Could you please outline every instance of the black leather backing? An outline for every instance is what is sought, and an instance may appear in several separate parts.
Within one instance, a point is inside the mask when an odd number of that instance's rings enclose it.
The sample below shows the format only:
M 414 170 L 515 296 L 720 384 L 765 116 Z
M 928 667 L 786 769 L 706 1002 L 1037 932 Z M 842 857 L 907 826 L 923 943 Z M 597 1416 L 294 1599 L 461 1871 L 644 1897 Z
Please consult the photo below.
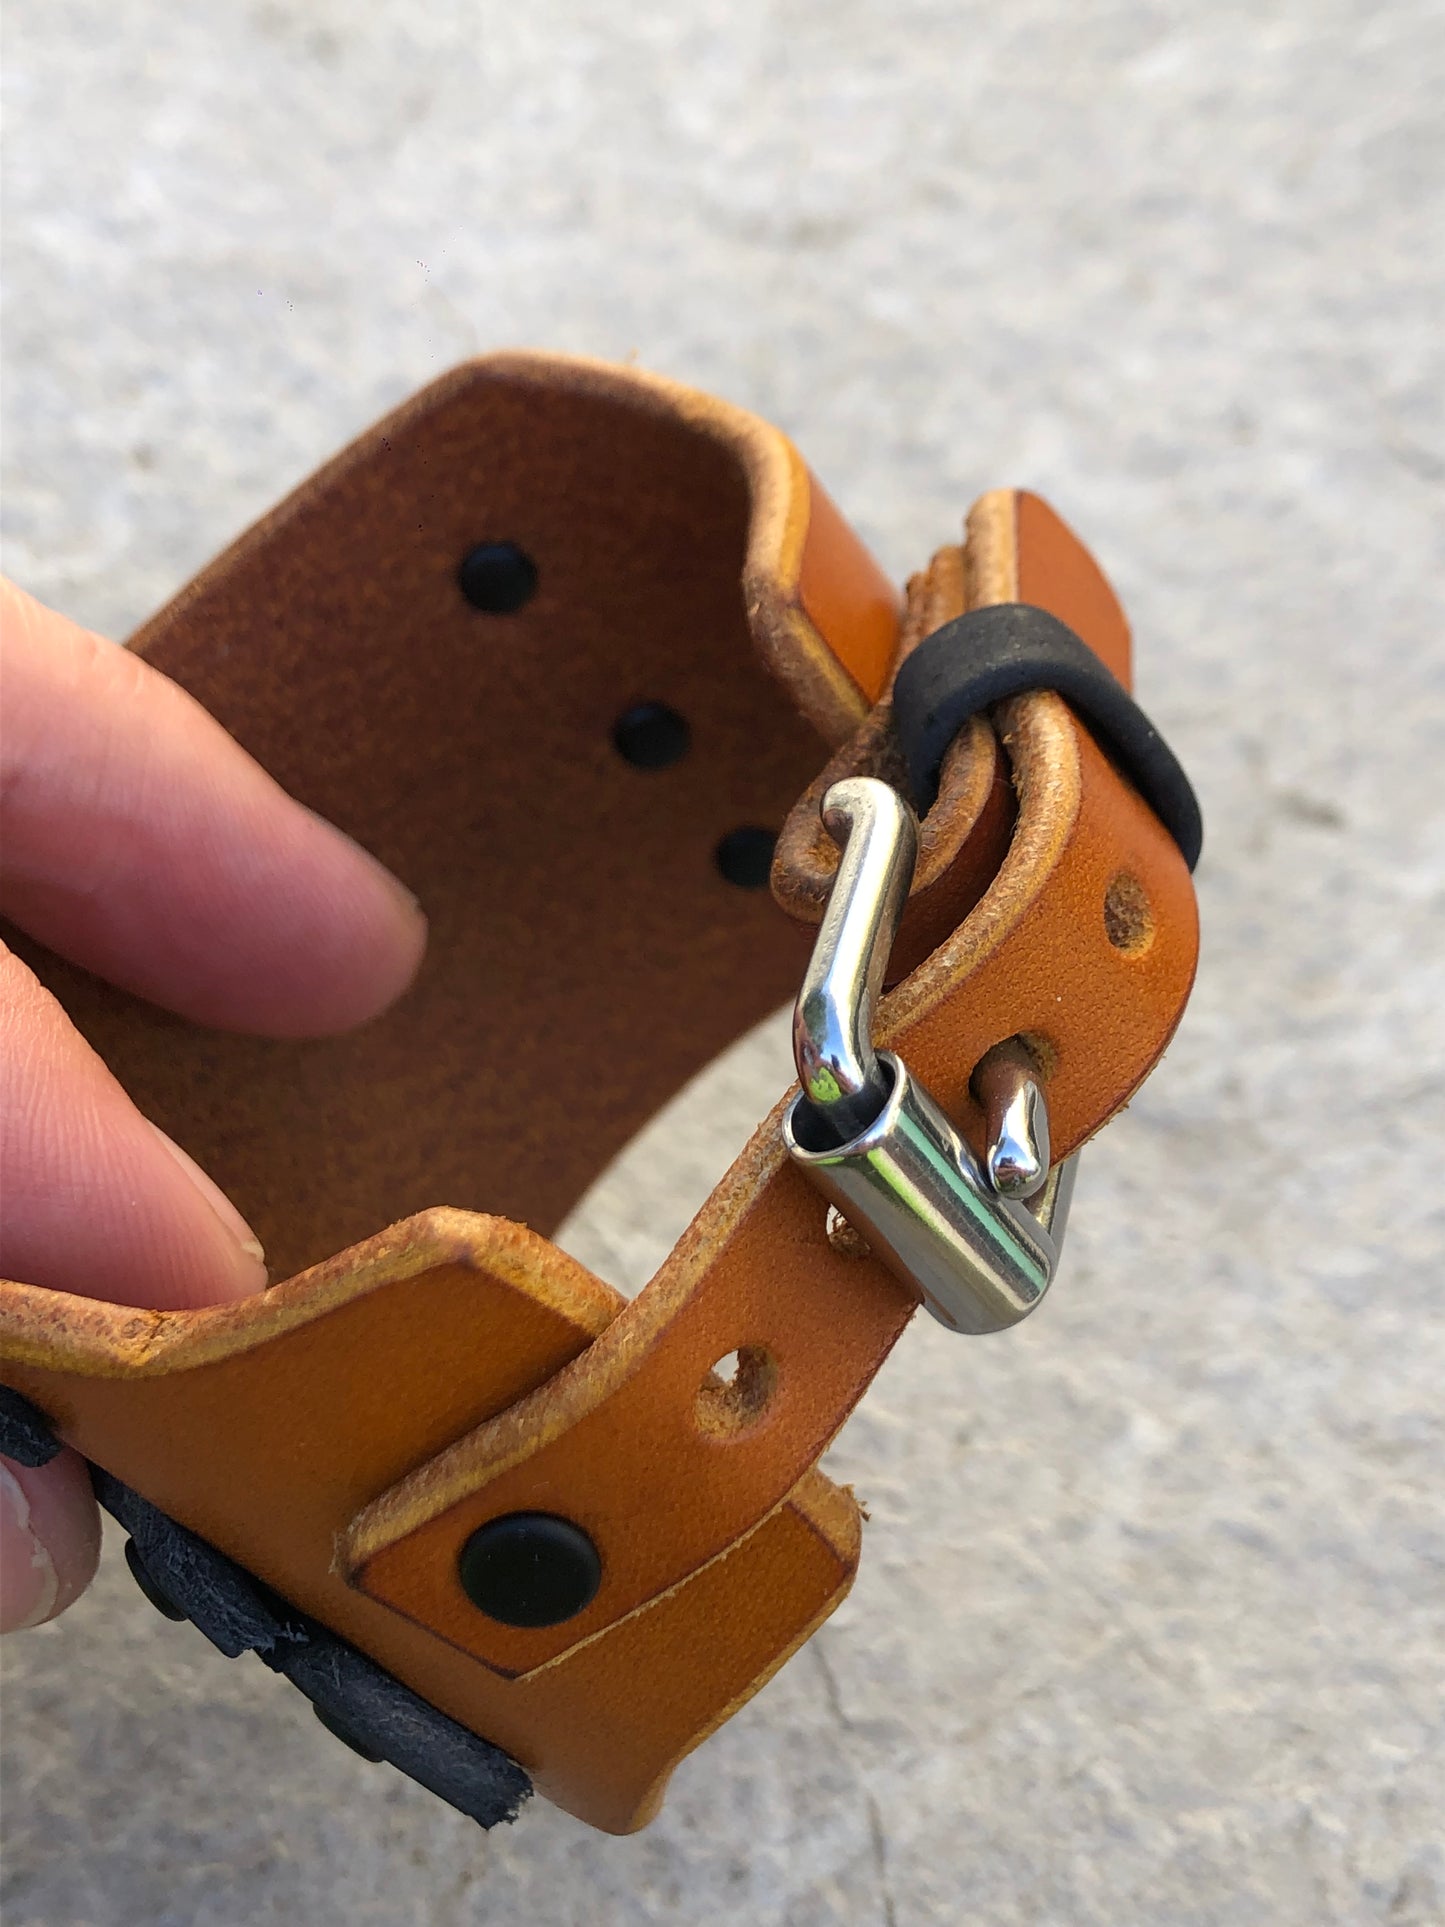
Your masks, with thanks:
M 532 1790 L 530 1778 L 509 1756 L 438 1711 L 355 1648 L 283 1601 L 246 1571 L 101 1468 L 90 1467 L 98 1502 L 127 1530 L 148 1583 L 144 1589 L 191 1621 L 221 1653 L 234 1658 L 250 1651 L 296 1686 L 312 1703 L 330 1729 L 365 1754 L 385 1760 L 485 1828 L 513 1820 Z M 61 1449 L 42 1413 L 21 1395 L 0 1386 L 0 1454 L 30 1468 L 47 1462 Z
M 0 1386 L 0 1454 L 23 1467 L 34 1469 L 47 1463 L 62 1449 L 44 1417 L 33 1404 L 9 1388 Z

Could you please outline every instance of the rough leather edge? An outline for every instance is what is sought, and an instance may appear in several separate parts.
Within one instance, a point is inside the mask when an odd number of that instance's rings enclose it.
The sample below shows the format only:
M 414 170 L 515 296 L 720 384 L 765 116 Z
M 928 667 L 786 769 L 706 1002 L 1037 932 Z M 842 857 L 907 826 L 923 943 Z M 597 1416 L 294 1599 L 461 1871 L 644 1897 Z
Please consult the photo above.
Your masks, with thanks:
M 960 733 L 945 756 L 937 801 L 920 823 L 918 855 L 909 897 L 889 963 L 888 984 L 906 976 L 963 921 L 993 879 L 1006 851 L 1014 815 L 1014 798 L 999 743 L 986 717 L 978 716 Z M 820 820 L 821 799 L 831 783 L 853 775 L 873 775 L 904 791 L 908 782 L 889 700 L 893 675 L 921 640 L 964 611 L 968 597 L 963 549 L 953 544 L 937 552 L 926 569 L 909 580 L 903 623 L 892 662 L 876 705 L 795 804 L 779 838 L 770 882 L 775 899 L 788 915 L 810 932 L 820 923 L 836 873 L 839 852 Z
M 999 872 L 970 918 L 879 1006 L 878 1041 L 915 1050 L 919 1069 L 945 1102 L 978 1129 L 966 1091 L 970 1064 L 939 1064 L 953 1002 L 1008 946 L 1026 949 L 1029 929 L 1083 829 L 1084 757 L 1097 798 L 1088 835 L 1094 845 L 1107 845 L 1117 818 L 1146 830 L 1154 821 L 1126 789 L 1059 698 L 1045 693 L 1018 699 L 1002 714 L 1021 799 L 1019 825 Z M 630 1384 L 683 1306 L 701 1290 L 707 1273 L 784 1162 L 778 1131 L 781 1105 L 717 1189 L 656 1279 L 577 1365 L 565 1368 L 544 1392 L 520 1401 L 359 1513 L 346 1550 L 354 1569 L 364 1568 L 390 1546 L 515 1474 Z M 1177 856 L 1161 829 L 1147 858 L 1164 876 L 1188 966 L 1144 1054 L 1120 1070 L 1085 1114 L 1059 1116 L 1055 1152 L 1066 1157 L 1125 1103 L 1162 1053 L 1183 1009 L 1196 958 L 1197 930 L 1188 878 L 1176 878 Z M 1016 496 L 998 490 L 978 503 L 969 521 L 971 600 L 1011 600 L 1016 596 Z M 1130 995 L 1118 957 L 1111 962 L 1111 994 Z M 857 1374 L 859 1394 L 886 1350 Z M 510 1503 L 528 1484 L 518 1476 L 505 1488 Z M 1079 890 L 1078 878 L 1060 894 L 1070 904 Z M 851 1407 L 843 1404 L 834 1418 L 834 1430 Z M 1073 1051 L 1087 1048 L 1088 1039 L 1074 1038 Z
M 849 1488 L 838 1486 L 816 1469 L 806 1474 L 785 1500 L 828 1545 L 844 1568 L 844 1578 L 815 1615 L 756 1677 L 718 1711 L 710 1722 L 698 1730 L 688 1747 L 676 1756 L 640 1801 L 633 1831 L 640 1830 L 658 1814 L 675 1768 L 756 1696 L 807 1643 L 851 1592 L 861 1557 L 862 1528 L 866 1515 Z M 735 1542 L 718 1557 L 725 1560 L 741 1542 Z
M 750 508 L 741 579 L 744 604 L 759 653 L 799 711 L 831 744 L 844 740 L 866 713 L 871 697 L 845 663 L 851 656 L 865 672 L 881 653 L 877 634 L 890 608 L 895 632 L 900 598 L 812 477 L 797 450 L 782 431 L 750 412 L 669 378 L 589 358 L 507 349 L 462 363 L 399 405 L 326 462 L 207 565 L 161 612 L 170 625 L 209 588 L 216 572 L 233 572 L 337 478 L 379 450 L 391 434 L 453 393 L 481 379 L 542 384 L 549 391 L 597 395 L 679 422 L 725 449 L 747 480 Z M 804 597 L 835 626 L 841 615 L 820 600 L 819 577 L 841 567 L 866 590 L 870 609 L 863 643 L 841 632 L 834 647 Z M 146 623 L 130 638 L 127 647 L 144 655 L 152 626 Z
M 129 1308 L 11 1280 L 0 1280 L 0 1361 L 94 1378 L 156 1377 L 191 1370 L 258 1349 L 280 1334 L 309 1323 L 358 1298 L 449 1264 L 494 1274 L 598 1337 L 628 1301 L 622 1295 L 527 1227 L 496 1217 L 439 1207 L 408 1218 L 262 1294 L 221 1305 L 179 1310 Z

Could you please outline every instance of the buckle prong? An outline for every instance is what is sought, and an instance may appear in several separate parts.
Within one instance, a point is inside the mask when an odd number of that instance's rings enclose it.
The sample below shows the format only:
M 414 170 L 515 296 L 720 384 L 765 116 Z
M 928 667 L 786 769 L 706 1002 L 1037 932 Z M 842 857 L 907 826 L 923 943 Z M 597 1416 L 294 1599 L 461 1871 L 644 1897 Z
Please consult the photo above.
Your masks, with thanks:
M 1001 1195 L 1021 1200 L 1031 1198 L 1042 1189 L 1049 1175 L 1051 1156 L 1049 1121 L 1046 1101 L 1033 1063 L 1018 1040 L 1010 1039 L 990 1050 L 979 1063 L 972 1081 L 973 1092 L 986 1114 L 986 1166 L 991 1182 Z

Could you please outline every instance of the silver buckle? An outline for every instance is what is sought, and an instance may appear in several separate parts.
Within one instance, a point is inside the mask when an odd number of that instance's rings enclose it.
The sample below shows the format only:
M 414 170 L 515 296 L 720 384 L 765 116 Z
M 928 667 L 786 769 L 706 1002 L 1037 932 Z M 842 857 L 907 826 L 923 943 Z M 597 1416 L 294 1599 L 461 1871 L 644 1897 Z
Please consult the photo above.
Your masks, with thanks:
M 1077 1160 L 1050 1167 L 1045 1096 L 1022 1054 L 992 1051 L 976 1084 L 988 1118 L 988 1156 L 983 1166 L 928 1092 L 894 1053 L 874 1050 L 872 1015 L 912 879 L 918 830 L 909 806 L 890 786 L 874 778 L 854 777 L 833 784 L 822 799 L 822 820 L 840 847 L 839 867 L 794 1011 L 793 1042 L 801 1089 L 785 1116 L 784 1135 L 789 1153 L 878 1259 L 915 1293 L 934 1317 L 954 1331 L 976 1335 L 1013 1326 L 1039 1304 L 1058 1267 Z

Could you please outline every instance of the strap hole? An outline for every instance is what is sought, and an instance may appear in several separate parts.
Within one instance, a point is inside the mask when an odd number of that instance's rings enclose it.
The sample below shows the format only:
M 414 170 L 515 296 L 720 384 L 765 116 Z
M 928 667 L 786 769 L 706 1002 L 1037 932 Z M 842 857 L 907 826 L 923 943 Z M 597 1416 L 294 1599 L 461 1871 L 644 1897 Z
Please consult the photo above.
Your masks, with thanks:
M 714 853 L 717 869 L 724 879 L 735 886 L 746 889 L 759 889 L 767 886 L 777 839 L 777 832 L 754 826 L 742 826 L 725 835 L 718 844 Z
M 1139 880 L 1128 871 L 1119 871 L 1109 883 L 1104 900 L 1104 923 L 1109 942 L 1126 956 L 1141 956 L 1151 946 L 1155 933 L 1155 919 L 1148 896 Z
M 1046 1084 L 1058 1074 L 1060 1055 L 1057 1045 L 1042 1032 L 1019 1032 L 1000 1040 L 981 1056 L 970 1077 L 969 1091 L 975 1102 L 983 1104 L 984 1100 L 980 1093 L 980 1076 L 996 1053 L 1013 1055 L 1040 1084 Z
M 458 566 L 457 581 L 462 594 L 472 607 L 486 613 L 509 614 L 520 610 L 534 595 L 538 582 L 537 566 L 521 547 L 511 542 L 483 542 L 472 548 Z
M 663 769 L 679 761 L 687 752 L 690 745 L 690 729 L 685 717 L 662 702 L 643 702 L 628 708 L 613 725 L 612 738 L 615 747 L 624 760 L 636 768 L 648 770 Z
M 775 1358 L 762 1346 L 743 1346 L 717 1360 L 704 1379 L 696 1398 L 696 1416 L 699 1429 L 708 1437 L 727 1440 L 757 1425 L 771 1404 L 779 1381 Z
M 870 1256 L 870 1247 L 859 1231 L 836 1206 L 829 1204 L 825 1219 L 825 1235 L 830 1246 L 839 1255 L 850 1258 Z

